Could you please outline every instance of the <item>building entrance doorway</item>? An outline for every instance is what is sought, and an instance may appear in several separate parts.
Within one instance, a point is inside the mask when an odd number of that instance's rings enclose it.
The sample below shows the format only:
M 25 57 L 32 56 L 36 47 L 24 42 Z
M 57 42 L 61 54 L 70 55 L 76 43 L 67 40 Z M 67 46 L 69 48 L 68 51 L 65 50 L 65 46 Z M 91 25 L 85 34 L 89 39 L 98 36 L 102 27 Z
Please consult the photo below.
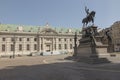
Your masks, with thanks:
M 50 52 L 51 50 L 51 46 L 52 45 L 48 44 L 46 46 L 46 52 Z

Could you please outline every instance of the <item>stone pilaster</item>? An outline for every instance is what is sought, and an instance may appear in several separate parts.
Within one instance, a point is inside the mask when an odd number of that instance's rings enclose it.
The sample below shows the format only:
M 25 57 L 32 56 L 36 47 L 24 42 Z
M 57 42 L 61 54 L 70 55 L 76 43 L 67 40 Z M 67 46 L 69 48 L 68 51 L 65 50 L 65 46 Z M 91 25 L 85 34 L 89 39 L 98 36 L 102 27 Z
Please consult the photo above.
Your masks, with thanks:
M 34 38 L 36 37 L 32 37 L 30 43 L 30 52 L 33 52 L 34 50 Z
M 6 38 L 6 41 L 1 43 L 5 44 L 5 53 L 6 55 L 10 53 L 9 52 L 11 48 L 8 47 L 11 46 L 10 43 L 10 38 Z M 1 47 L 2 47 L 2 46 L 1 45 Z
M 54 51 L 55 50 L 54 45 L 54 38 L 52 38 L 52 51 Z
M 39 48 L 39 52 L 41 52 L 41 37 L 39 37 L 39 46 L 38 44 Z
M 58 44 L 59 46 L 58 42 L 58 38 L 56 38 L 56 50 L 59 50 L 59 47 Z
M 67 49 L 70 53 L 70 39 L 68 37 L 67 42 Z
M 45 40 L 43 36 L 42 40 L 42 44 L 43 52 L 45 52 Z
M 27 44 L 26 38 L 23 38 L 22 48 L 23 52 L 23 54 L 26 50 L 26 42 Z
M 64 38 L 60 39 L 62 40 L 61 44 L 62 50 L 64 50 L 64 46 L 65 42 L 64 43 Z

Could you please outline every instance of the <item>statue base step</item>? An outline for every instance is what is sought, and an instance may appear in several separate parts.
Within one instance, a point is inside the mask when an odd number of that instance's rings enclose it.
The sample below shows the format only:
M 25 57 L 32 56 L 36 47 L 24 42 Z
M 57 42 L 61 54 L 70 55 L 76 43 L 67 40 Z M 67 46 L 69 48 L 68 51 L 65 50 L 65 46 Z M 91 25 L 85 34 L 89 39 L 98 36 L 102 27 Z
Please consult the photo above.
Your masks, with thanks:
M 77 60 L 78 62 L 82 62 L 90 64 L 98 64 L 105 63 L 109 63 L 112 62 L 107 59 L 108 58 L 104 58 L 92 57 L 85 57 L 81 56 L 83 57 L 78 57 Z

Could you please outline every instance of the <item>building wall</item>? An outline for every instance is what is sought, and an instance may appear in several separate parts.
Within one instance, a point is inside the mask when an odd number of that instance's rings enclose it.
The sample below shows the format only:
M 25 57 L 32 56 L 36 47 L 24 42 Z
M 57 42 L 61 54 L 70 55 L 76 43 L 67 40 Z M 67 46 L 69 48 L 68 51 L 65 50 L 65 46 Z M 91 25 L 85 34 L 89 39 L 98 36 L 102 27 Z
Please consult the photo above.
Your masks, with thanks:
M 56 34 L 58 35 L 54 34 L 43 34 L 39 33 L 39 37 L 37 33 L 32 33 L 16 32 L 12 33 L 14 32 L 0 32 L 0 55 L 9 55 L 7 56 L 15 54 L 16 55 L 26 55 L 31 53 L 32 52 L 41 52 L 50 51 L 48 50 L 53 51 L 68 51 L 69 53 L 73 53 L 74 49 L 73 51 L 74 43 L 74 33 L 72 34 Z M 78 41 L 81 37 L 81 34 L 78 35 Z M 15 44 L 15 49 L 14 47 L 11 47 L 12 44 L 14 46 Z M 29 44 L 29 48 L 28 50 L 28 46 Z M 36 49 L 35 47 L 36 44 Z M 5 46 L 5 51 L 4 49 Z M 61 48 L 60 46 L 61 44 Z M 12 50 L 10 49 L 12 48 Z M 78 42 L 79 44 L 79 41 Z
M 114 46 L 114 51 L 119 51 L 120 53 L 120 21 L 115 22 L 111 27 L 112 27 L 112 34 Z

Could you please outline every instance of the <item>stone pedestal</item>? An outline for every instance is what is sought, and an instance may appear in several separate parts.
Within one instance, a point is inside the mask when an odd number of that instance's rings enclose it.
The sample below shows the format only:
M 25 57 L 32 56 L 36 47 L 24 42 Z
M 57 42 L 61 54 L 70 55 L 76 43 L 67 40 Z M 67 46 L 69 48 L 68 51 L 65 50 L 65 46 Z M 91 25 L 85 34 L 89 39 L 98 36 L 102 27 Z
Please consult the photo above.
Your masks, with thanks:
M 82 37 L 82 39 L 80 39 L 79 44 L 79 46 L 77 48 L 77 53 L 76 57 L 79 58 L 79 61 L 90 63 L 99 63 L 108 62 L 110 61 L 106 58 L 110 56 L 110 55 L 107 51 L 108 45 L 101 44 L 103 43 L 101 41 L 102 37 L 98 35 L 97 31 L 97 27 L 93 26 L 91 26 L 89 27 L 85 29 L 84 29 L 83 33 L 84 33 Z

